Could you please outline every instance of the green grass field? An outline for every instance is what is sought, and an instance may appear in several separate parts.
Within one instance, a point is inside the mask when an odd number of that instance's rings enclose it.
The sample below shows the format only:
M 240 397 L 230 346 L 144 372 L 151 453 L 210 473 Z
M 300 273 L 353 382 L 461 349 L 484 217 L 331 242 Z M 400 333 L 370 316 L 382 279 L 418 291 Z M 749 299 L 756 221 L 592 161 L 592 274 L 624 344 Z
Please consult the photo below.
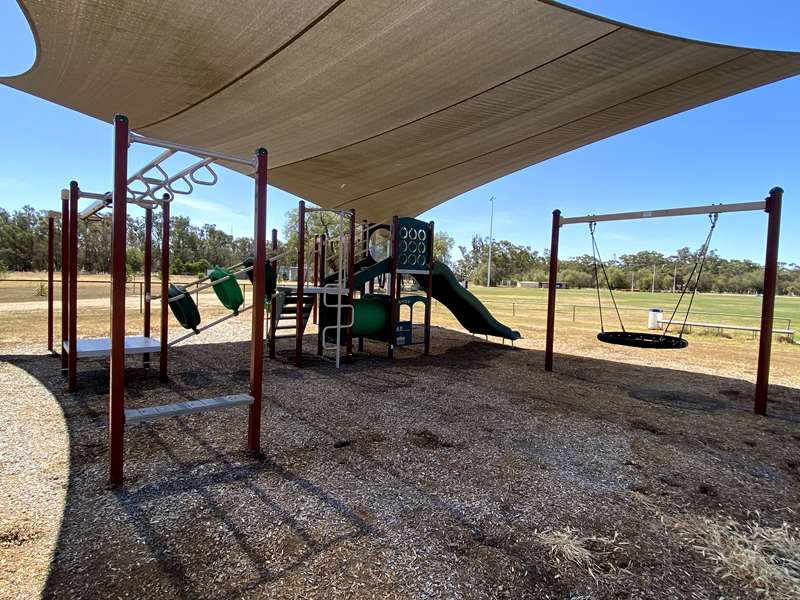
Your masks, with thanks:
M 755 326 L 759 324 L 762 298 L 757 296 L 718 294 L 696 294 L 689 320 L 699 322 Z M 653 307 L 661 308 L 669 316 L 680 294 L 619 291 L 615 293 L 616 302 L 621 309 L 624 322 L 633 329 L 643 328 L 647 319 L 646 309 Z M 487 304 L 488 309 L 506 311 L 513 304 L 515 308 L 534 310 L 546 308 L 547 290 L 528 288 L 488 288 L 470 285 L 470 291 Z M 557 291 L 558 311 L 562 317 L 575 310 L 576 320 L 597 320 L 597 292 L 593 289 L 567 289 Z M 800 323 L 800 297 L 777 297 L 774 328 L 789 328 L 796 329 Z M 604 290 L 601 295 L 606 323 L 616 323 L 616 317 L 608 292 Z M 682 302 L 682 310 L 688 306 L 689 293 Z M 683 318 L 683 312 L 679 312 L 679 316 Z

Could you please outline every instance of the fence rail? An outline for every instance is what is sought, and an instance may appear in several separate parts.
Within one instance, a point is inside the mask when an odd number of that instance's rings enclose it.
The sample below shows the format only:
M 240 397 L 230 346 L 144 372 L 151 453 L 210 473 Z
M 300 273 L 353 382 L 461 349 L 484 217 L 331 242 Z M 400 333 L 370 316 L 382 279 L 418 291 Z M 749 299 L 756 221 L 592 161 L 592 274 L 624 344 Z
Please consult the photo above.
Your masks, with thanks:
M 529 300 L 513 300 L 481 299 L 482 303 L 488 306 L 503 306 L 509 308 L 513 316 L 517 316 L 517 310 L 546 312 L 546 303 Z M 575 323 L 581 311 L 597 311 L 597 305 L 587 304 L 567 304 L 559 303 L 556 308 L 558 313 L 571 315 L 571 321 Z M 760 321 L 760 316 L 737 313 L 728 313 L 692 310 L 691 314 L 695 316 L 722 317 Z M 144 293 L 142 281 L 132 281 L 127 284 L 133 290 L 128 296 L 136 294 L 139 298 L 139 312 L 143 312 Z M 47 279 L 3 278 L 0 283 L 22 283 L 31 284 L 36 286 L 47 285 Z M 773 317 L 773 327 L 780 323 L 785 323 L 784 329 L 791 329 L 792 323 L 792 318 L 784 317 Z M 111 286 L 111 280 L 79 280 L 78 286 L 89 284 Z M 650 308 L 642 307 L 619 306 L 620 312 L 648 312 Z M 239 281 L 246 302 L 248 291 L 252 284 L 246 281 Z M 682 321 L 687 312 L 680 311 L 675 315 L 674 322 Z M 201 294 L 195 291 L 195 301 L 199 308 Z M 614 311 L 614 307 L 610 305 L 603 305 L 604 310 Z M 153 282 L 154 289 L 160 280 L 154 277 Z M 54 287 L 60 287 L 60 281 L 56 279 Z M 180 280 L 172 280 L 180 285 Z M 213 292 L 205 292 L 209 295 Z M 668 310 L 664 314 L 670 314 Z

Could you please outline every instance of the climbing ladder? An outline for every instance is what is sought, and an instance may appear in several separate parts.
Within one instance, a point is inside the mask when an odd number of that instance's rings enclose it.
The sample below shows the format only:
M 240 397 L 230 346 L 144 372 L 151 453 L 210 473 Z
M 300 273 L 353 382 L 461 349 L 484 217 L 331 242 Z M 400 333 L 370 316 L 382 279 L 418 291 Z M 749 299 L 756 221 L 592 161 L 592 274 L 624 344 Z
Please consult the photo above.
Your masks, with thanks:
M 275 308 L 271 310 L 269 337 L 269 352 L 270 358 L 275 358 L 275 345 L 274 340 L 286 338 L 296 338 L 297 334 L 298 295 L 294 289 L 278 288 L 272 299 Z M 315 293 L 303 293 L 302 322 L 299 335 L 303 335 L 316 299 Z

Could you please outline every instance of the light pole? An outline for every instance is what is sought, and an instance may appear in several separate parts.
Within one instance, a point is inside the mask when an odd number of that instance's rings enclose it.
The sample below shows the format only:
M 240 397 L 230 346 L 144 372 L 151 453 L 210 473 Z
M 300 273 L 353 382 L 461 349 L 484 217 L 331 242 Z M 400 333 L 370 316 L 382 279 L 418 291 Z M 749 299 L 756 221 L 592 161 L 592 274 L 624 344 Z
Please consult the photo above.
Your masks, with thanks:
M 493 195 L 489 200 L 491 204 L 490 223 L 490 229 L 489 252 L 488 259 L 487 282 L 487 287 L 491 287 L 491 273 L 492 259 L 493 237 L 493 205 L 495 198 Z
M 676 260 L 674 268 L 673 279 L 672 292 L 674 293 L 676 292 L 676 288 L 677 268 L 677 262 Z
M 653 266 L 653 276 L 652 280 L 651 293 L 654 293 L 655 291 L 656 270 L 656 266 L 654 263 Z

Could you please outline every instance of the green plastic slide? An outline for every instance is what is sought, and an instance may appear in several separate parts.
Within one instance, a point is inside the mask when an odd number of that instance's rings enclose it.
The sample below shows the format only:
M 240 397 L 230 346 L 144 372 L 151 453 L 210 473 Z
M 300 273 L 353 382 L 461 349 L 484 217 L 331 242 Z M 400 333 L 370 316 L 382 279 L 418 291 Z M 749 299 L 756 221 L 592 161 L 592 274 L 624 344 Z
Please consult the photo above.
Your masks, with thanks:
M 477 298 L 460 284 L 450 269 L 443 263 L 437 261 L 433 263 L 432 278 L 433 285 L 432 296 L 448 308 L 464 328 L 474 334 L 488 335 L 513 340 L 521 338 L 520 333 L 497 321 Z M 413 275 L 422 289 L 427 291 L 428 280 L 426 275 Z

